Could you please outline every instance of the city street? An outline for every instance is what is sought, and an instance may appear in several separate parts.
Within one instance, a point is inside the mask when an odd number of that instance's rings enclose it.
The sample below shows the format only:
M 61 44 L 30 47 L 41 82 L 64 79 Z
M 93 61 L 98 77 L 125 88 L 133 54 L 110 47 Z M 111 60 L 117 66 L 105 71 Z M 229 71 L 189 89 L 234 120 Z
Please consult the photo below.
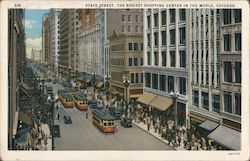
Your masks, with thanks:
M 119 127 L 117 133 L 111 134 L 107 134 L 103 133 L 92 124 L 91 117 L 91 113 L 87 120 L 85 117 L 85 112 L 79 111 L 75 108 L 71 109 L 66 109 L 61 106 L 58 110 L 54 110 L 60 114 L 60 125 L 61 137 L 55 138 L 55 150 L 174 150 L 166 144 L 134 125 L 132 128 L 125 128 L 120 125 L 119 121 L 116 122 Z M 64 124 L 63 115 L 70 115 L 72 118 L 72 124 Z

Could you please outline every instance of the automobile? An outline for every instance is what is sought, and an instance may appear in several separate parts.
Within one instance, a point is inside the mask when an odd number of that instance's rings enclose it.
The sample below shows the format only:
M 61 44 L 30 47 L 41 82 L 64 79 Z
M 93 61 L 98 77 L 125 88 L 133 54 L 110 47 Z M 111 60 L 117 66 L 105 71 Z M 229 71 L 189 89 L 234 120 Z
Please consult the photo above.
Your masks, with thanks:
M 121 120 L 120 122 L 121 126 L 126 127 L 124 128 L 132 127 L 132 119 L 130 118 L 126 118 L 124 115 L 123 117 L 122 115 Z
M 64 116 L 64 123 L 67 124 L 72 124 L 72 121 L 71 116 Z
M 56 137 L 60 137 L 60 124 L 58 120 L 54 120 L 54 124 L 51 126 L 54 126 L 54 136 Z
M 93 109 L 97 108 L 98 104 L 99 103 L 95 100 L 91 99 L 92 100 L 88 100 L 88 105 L 91 106 L 89 107 Z

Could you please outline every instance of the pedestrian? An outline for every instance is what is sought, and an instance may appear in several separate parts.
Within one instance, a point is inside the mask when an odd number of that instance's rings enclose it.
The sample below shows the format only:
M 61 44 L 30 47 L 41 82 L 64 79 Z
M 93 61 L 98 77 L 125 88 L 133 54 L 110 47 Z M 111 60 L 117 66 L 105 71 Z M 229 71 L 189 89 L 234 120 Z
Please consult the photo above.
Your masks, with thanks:
M 59 113 L 58 112 L 58 121 L 60 117 Z
M 115 133 L 117 133 L 118 129 L 118 125 L 116 123 L 115 128 Z
M 150 129 L 150 121 L 147 122 L 147 128 L 149 132 Z
M 86 113 L 85 118 L 88 119 L 88 111 L 86 111 Z
M 58 104 L 57 103 L 56 109 L 58 110 L 59 106 L 58 108 Z

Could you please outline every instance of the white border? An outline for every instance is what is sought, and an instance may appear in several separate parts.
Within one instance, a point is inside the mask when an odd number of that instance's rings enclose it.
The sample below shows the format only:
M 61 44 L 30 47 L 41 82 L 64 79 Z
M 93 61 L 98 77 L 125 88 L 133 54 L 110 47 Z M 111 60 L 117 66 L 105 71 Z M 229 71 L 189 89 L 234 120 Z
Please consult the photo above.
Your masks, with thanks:
M 250 106 L 249 101 L 249 60 L 249 44 L 250 46 L 249 37 L 249 4 L 246 0 L 244 1 L 176 1 L 151 1 L 140 0 L 138 1 L 97 1 L 92 0 L 87 2 L 85 1 L 72 1 L 68 0 L 58 1 L 35 1 L 28 0 L 22 1 L 4 1 L 0 2 L 1 6 L 1 21 L 0 34 L 1 38 L 0 55 L 0 79 L 1 77 L 0 85 L 1 95 L 0 100 L 1 104 L 0 111 L 0 156 L 4 160 L 59 160 L 249 160 L 249 110 Z M 7 113 L 8 109 L 8 75 L 7 71 L 8 65 L 8 48 L 7 41 L 8 37 L 7 33 L 8 26 L 7 22 L 8 8 L 15 8 L 14 4 L 21 4 L 21 8 L 37 9 L 60 8 L 86 8 L 86 4 L 99 4 L 103 3 L 108 4 L 183 4 L 189 4 L 189 6 L 184 8 L 195 8 L 190 6 L 190 4 L 206 4 L 211 5 L 212 3 L 216 9 L 216 4 L 231 4 L 235 5 L 235 8 L 242 8 L 242 89 L 242 141 L 242 150 L 238 152 L 230 151 L 213 151 L 215 152 L 207 151 L 21 151 L 7 151 L 7 140 L 7 123 L 8 117 Z M 229 153 L 235 154 L 231 156 Z M 220 8 L 227 8 L 225 7 L 217 7 Z

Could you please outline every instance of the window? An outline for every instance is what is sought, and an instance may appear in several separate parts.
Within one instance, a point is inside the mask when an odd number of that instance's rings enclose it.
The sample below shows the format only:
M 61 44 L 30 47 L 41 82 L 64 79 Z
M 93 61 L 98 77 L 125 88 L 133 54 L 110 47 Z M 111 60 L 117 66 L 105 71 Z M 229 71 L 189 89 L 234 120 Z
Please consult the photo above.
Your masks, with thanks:
M 151 20 L 150 16 L 147 16 L 147 25 L 149 29 L 151 24 Z
M 235 23 L 240 23 L 241 21 L 241 16 L 242 18 L 241 13 L 241 9 L 235 9 L 234 11 L 234 15 Z
M 203 108 L 208 110 L 208 93 L 202 92 L 202 108 Z
M 166 56 L 166 52 L 164 51 L 162 51 L 161 55 L 162 53 L 162 66 L 166 66 L 167 61 L 166 58 L 167 60 Z
M 237 83 L 241 83 L 241 62 L 235 62 L 235 82 Z
M 166 89 L 166 76 L 164 75 L 160 75 L 160 88 L 159 86 L 160 91 L 164 91 L 165 93 Z
M 232 113 L 232 98 L 231 93 L 227 92 L 224 92 L 224 111 L 227 112 Z
M 140 50 L 143 51 L 143 43 L 141 43 L 140 48 L 141 46 Z
M 125 32 L 125 25 L 122 25 L 122 32 Z
M 139 32 L 139 26 L 136 26 L 135 29 L 136 32 Z
M 135 21 L 138 22 L 138 15 L 135 15 Z
M 175 67 L 175 51 L 170 51 L 170 65 L 171 67 Z
M 224 24 L 231 24 L 231 9 L 225 9 L 223 10 Z
M 185 43 L 185 35 L 186 37 L 185 32 L 185 27 L 183 27 L 179 29 L 179 35 L 180 33 L 179 37 L 180 35 L 179 39 L 180 37 L 180 43 L 179 41 L 180 45 L 184 45 Z
M 161 17 L 162 25 L 166 25 L 166 11 L 165 10 L 161 12 Z
M 186 16 L 185 9 L 180 9 L 179 11 L 180 21 L 182 21 L 186 20 Z
M 154 61 L 155 63 L 153 64 L 157 66 L 158 64 L 158 52 L 154 52 Z
M 224 51 L 231 51 L 231 35 L 230 34 L 226 34 L 225 36 L 224 34 Z
M 170 30 L 170 45 L 174 45 L 175 43 L 175 29 L 171 29 L 173 30 Z
M 143 32 L 143 24 L 141 27 L 141 32 Z
M 168 76 L 168 92 L 171 93 L 169 92 L 174 91 L 174 77 L 172 76 Z
M 179 86 L 180 94 L 185 95 L 186 95 L 186 78 L 180 77 L 179 80 Z
M 193 90 L 192 94 L 193 92 L 192 97 L 193 101 L 192 101 L 194 106 L 198 107 L 199 105 L 199 92 L 195 90 Z
M 130 79 L 131 83 L 135 83 L 134 80 L 134 73 L 131 73 L 130 77 L 131 81 Z
M 151 53 L 149 52 L 147 52 L 147 64 L 150 65 L 151 65 Z
M 157 89 L 158 91 L 158 74 L 153 74 L 152 77 L 152 85 L 153 89 Z
M 220 112 L 220 95 L 214 95 L 213 93 L 212 98 L 212 111 L 216 112 Z
M 146 80 L 145 85 L 145 86 L 150 88 L 151 86 L 151 73 L 146 73 L 145 76 L 145 82 Z
M 125 22 L 125 15 L 123 15 L 121 16 L 122 22 Z
M 150 46 L 150 42 L 151 44 L 150 39 L 150 34 L 147 34 L 147 46 Z
M 128 22 L 131 22 L 131 15 L 128 15 Z
M 129 43 L 129 51 L 132 51 L 133 49 L 133 44 L 131 43 Z
M 175 23 L 175 9 L 171 9 L 169 10 L 170 14 L 170 23 Z
M 232 82 L 232 67 L 231 62 L 224 62 L 224 82 Z
M 138 58 L 134 58 L 134 66 L 138 66 Z
M 235 36 L 235 51 L 241 51 L 241 33 L 236 33 Z
M 128 25 L 128 32 L 131 32 L 131 27 L 132 26 Z
M 157 27 L 158 25 L 158 13 L 155 13 L 154 16 L 154 27 Z
M 166 45 L 166 31 L 162 31 L 161 34 L 162 41 L 162 45 Z
M 143 58 L 141 58 L 141 64 L 139 65 L 143 66 Z
M 135 73 L 135 83 L 139 83 L 139 74 L 137 73 Z
M 158 45 L 158 33 L 154 33 L 154 44 L 156 48 Z
M 134 43 L 134 50 L 137 51 L 139 50 L 138 43 Z
M 185 68 L 186 68 L 186 55 L 184 50 L 183 50 L 179 52 L 180 56 L 180 67 Z
M 241 94 L 237 93 L 235 93 L 235 114 L 241 116 Z
M 132 58 L 129 58 L 129 66 L 132 66 Z
M 143 73 L 141 73 L 141 83 L 143 83 Z

